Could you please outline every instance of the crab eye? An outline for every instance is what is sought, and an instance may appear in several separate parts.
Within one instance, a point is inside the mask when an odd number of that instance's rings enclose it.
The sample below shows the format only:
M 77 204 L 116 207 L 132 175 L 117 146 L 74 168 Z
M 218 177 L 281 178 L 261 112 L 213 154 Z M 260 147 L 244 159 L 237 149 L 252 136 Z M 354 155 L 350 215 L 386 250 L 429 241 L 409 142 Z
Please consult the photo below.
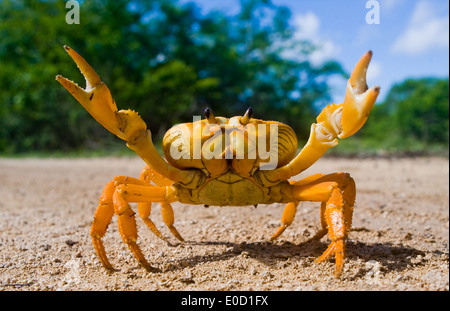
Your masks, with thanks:
M 204 112 L 205 118 L 208 119 L 211 113 L 211 112 L 210 108 L 206 108 Z
M 215 124 L 217 123 L 215 118 L 213 114 L 210 109 L 211 108 L 206 108 L 204 112 L 205 117 L 208 121 L 208 123 Z

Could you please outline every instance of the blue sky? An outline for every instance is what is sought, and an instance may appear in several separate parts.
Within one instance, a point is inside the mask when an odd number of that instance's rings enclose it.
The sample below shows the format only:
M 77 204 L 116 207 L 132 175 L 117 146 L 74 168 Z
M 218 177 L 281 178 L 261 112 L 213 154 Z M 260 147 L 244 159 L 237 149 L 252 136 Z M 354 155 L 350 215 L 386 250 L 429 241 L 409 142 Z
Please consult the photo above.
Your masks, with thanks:
M 392 85 L 407 78 L 430 77 L 449 77 L 449 0 L 272 0 L 273 4 L 286 6 L 291 10 L 292 16 L 289 23 L 297 28 L 296 36 L 311 40 L 323 48 L 311 57 L 312 61 L 318 63 L 328 59 L 334 59 L 341 63 L 348 72 L 352 71 L 354 65 L 361 55 L 368 50 L 372 50 L 374 54 L 368 74 L 368 86 L 380 85 L 382 89 L 381 98 L 385 96 Z M 195 0 L 194 2 L 201 8 L 203 13 L 216 9 L 232 14 L 239 12 L 240 0 Z M 379 24 L 368 24 L 365 17 L 374 6 L 365 7 L 370 1 L 377 2 L 379 6 Z M 334 96 L 334 102 L 341 102 L 344 94 L 339 89 Z M 346 86 L 340 82 L 336 82 L 337 89 Z

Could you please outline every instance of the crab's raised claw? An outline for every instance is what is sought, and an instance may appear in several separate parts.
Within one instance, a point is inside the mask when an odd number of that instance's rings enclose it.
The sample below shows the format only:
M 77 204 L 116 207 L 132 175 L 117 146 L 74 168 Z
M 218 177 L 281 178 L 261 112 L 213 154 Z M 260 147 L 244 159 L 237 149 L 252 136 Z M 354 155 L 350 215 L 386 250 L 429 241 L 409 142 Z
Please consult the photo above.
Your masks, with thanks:
M 376 86 L 369 89 L 366 82 L 366 77 L 367 71 L 372 55 L 372 51 L 367 51 L 362 57 L 356 65 L 351 75 L 347 84 L 347 88 L 341 118 L 341 131 L 338 136 L 340 139 L 348 137 L 354 134 L 363 126 L 367 119 L 380 91 L 380 87 Z
M 123 129 L 122 131 L 123 124 L 122 119 L 117 111 L 117 107 L 108 88 L 105 83 L 103 83 L 98 75 L 90 65 L 74 50 L 67 46 L 63 47 L 77 65 L 86 80 L 86 88 L 84 89 L 77 84 L 60 75 L 56 75 L 56 80 L 64 86 L 87 111 L 101 124 L 108 130 L 123 139 Z

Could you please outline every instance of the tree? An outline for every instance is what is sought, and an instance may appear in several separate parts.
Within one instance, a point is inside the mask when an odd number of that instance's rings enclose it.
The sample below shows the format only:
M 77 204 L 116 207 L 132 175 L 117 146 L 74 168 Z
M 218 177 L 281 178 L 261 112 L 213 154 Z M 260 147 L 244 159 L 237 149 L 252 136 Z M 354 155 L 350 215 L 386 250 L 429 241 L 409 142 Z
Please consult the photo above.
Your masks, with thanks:
M 310 125 L 317 113 L 314 108 L 316 102 L 329 99 L 327 78 L 334 74 L 343 74 L 341 67 L 335 61 L 314 68 L 307 60 L 287 60 L 281 56 L 283 49 L 290 48 L 304 56 L 312 49 L 309 42 L 294 42 L 288 21 L 290 14 L 288 8 L 276 6 L 267 0 L 242 0 L 240 12 L 235 16 L 228 16 L 220 12 L 212 12 L 204 17 L 194 3 L 180 4 L 176 1 L 162 0 L 107 1 L 95 0 L 80 2 L 80 24 L 67 24 L 65 18 L 68 11 L 63 1 L 3 0 L 0 4 L 0 124 L 0 153 L 58 150 L 71 150 L 85 147 L 102 149 L 115 139 L 95 122 L 55 80 L 56 73 L 82 84 L 83 78 L 62 48 L 65 43 L 78 51 L 95 69 L 109 87 L 120 109 L 129 108 L 139 111 L 158 140 L 173 123 L 192 121 L 192 115 L 200 115 L 206 107 L 211 107 L 216 115 L 230 116 L 243 113 L 250 105 L 255 109 L 255 117 L 283 121 L 293 126 L 301 138 L 307 139 Z

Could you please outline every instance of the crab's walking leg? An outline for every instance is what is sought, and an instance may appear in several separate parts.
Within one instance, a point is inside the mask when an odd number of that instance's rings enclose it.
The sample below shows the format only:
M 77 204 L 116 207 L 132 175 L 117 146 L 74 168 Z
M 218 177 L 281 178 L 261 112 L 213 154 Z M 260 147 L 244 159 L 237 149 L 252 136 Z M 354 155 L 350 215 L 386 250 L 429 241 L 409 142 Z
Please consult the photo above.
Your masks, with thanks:
M 144 222 L 156 236 L 165 241 L 167 241 L 166 239 L 157 228 L 153 222 L 150 218 L 152 202 L 141 202 L 139 203 L 138 204 L 138 211 L 139 215 L 143 220 Z M 149 184 L 153 181 L 151 177 L 152 175 L 151 176 L 152 169 L 148 166 L 146 166 L 143 170 L 140 175 L 140 180 L 142 180 L 149 183 Z
M 331 242 L 328 248 L 316 261 L 321 262 L 334 254 L 336 262 L 335 276 L 337 277 L 341 274 L 345 257 L 345 240 L 352 225 L 353 206 L 355 201 L 356 191 L 354 180 L 348 174 L 342 173 L 336 173 L 321 177 L 308 184 L 294 184 L 292 188 L 292 192 L 295 199 L 301 201 L 314 201 L 323 202 L 321 207 L 322 229 L 316 234 L 314 238 L 320 238 L 328 232 Z
M 130 177 L 119 176 L 107 184 L 101 197 L 99 206 L 96 212 L 91 230 L 91 234 L 94 246 L 96 250 L 100 260 L 104 267 L 110 270 L 114 270 L 107 257 L 104 246 L 101 239 L 104 235 L 114 213 L 118 216 L 118 223 L 120 234 L 123 240 L 128 246 L 141 265 L 149 271 L 155 270 L 148 262 L 137 244 L 138 235 L 134 214 L 128 202 L 162 202 L 166 200 L 176 200 L 175 192 L 169 187 L 159 187 L 153 186 L 141 180 Z
M 151 166 L 147 165 L 142 171 L 140 175 L 140 179 L 145 181 L 149 183 L 153 182 L 155 185 L 160 186 L 169 186 L 173 184 L 175 182 L 160 174 L 154 169 Z
M 150 218 L 152 202 L 141 202 L 139 203 L 138 204 L 138 213 L 140 217 L 151 231 L 159 238 L 165 241 L 167 241 L 166 239 L 157 228 L 153 222 Z
M 173 209 L 170 203 L 165 202 L 161 202 L 161 207 L 162 217 L 164 222 L 171 232 L 179 241 L 184 242 L 183 238 L 175 227 L 174 224 L 174 216 Z
M 114 270 L 107 257 L 105 249 L 103 243 L 101 239 L 105 234 L 108 226 L 114 214 L 114 207 L 113 196 L 116 188 L 118 184 L 124 183 L 125 181 L 138 183 L 143 184 L 145 183 L 132 178 L 121 176 L 116 177 L 105 186 L 100 199 L 98 207 L 95 214 L 93 223 L 91 229 L 91 235 L 94 247 L 103 266 L 110 270 Z
M 277 230 L 272 236 L 270 239 L 271 241 L 274 240 L 279 237 L 292 222 L 294 219 L 297 209 L 299 202 L 289 202 L 286 206 L 283 213 L 281 221 L 281 225 Z
M 150 271 L 155 270 L 148 263 L 136 243 L 137 239 L 137 233 L 136 224 L 134 218 L 134 213 L 131 209 L 129 203 L 152 202 L 167 202 L 169 203 L 177 200 L 176 191 L 171 187 L 159 187 L 146 184 L 145 186 L 137 183 L 126 183 L 116 187 L 113 197 L 115 212 L 118 216 L 119 228 L 123 241 L 125 242 L 143 267 Z
M 291 202 L 287 204 L 284 210 L 281 221 L 281 225 L 277 230 L 272 236 L 270 239 L 272 241 L 279 237 L 292 222 L 294 219 L 297 209 L 299 202 L 295 201 L 296 202 Z M 307 184 L 319 178 L 324 176 L 324 174 L 316 174 L 311 176 L 310 176 L 303 179 L 299 181 L 290 181 L 291 185 L 298 185 Z
M 326 235 L 328 231 L 326 219 L 325 215 L 326 207 L 326 202 L 322 202 L 321 204 L 320 211 L 320 216 L 321 228 L 313 237 L 309 239 L 310 241 L 315 240 L 319 240 L 324 236 Z
M 95 214 L 93 223 L 91 229 L 91 235 L 93 244 L 96 251 L 98 255 L 100 261 L 105 268 L 109 270 L 114 270 L 107 257 L 105 249 L 103 243 L 101 239 L 105 234 L 108 226 L 114 214 L 114 207 L 113 203 L 112 198 L 115 188 L 115 181 L 113 180 L 108 183 L 105 187 L 102 193 L 99 204 Z
M 166 178 L 158 173 L 152 168 L 150 166 L 146 166 L 141 173 L 140 179 L 145 181 L 149 183 L 152 182 L 159 186 L 170 186 L 174 182 Z M 176 238 L 182 242 L 184 242 L 184 240 L 174 225 L 174 216 L 172 207 L 169 203 L 161 202 L 161 210 L 164 222 L 168 227 L 171 232 Z M 165 237 L 159 231 L 149 217 L 151 212 L 151 202 L 142 202 L 138 204 L 138 210 L 140 216 L 153 233 L 163 240 L 167 241 Z

